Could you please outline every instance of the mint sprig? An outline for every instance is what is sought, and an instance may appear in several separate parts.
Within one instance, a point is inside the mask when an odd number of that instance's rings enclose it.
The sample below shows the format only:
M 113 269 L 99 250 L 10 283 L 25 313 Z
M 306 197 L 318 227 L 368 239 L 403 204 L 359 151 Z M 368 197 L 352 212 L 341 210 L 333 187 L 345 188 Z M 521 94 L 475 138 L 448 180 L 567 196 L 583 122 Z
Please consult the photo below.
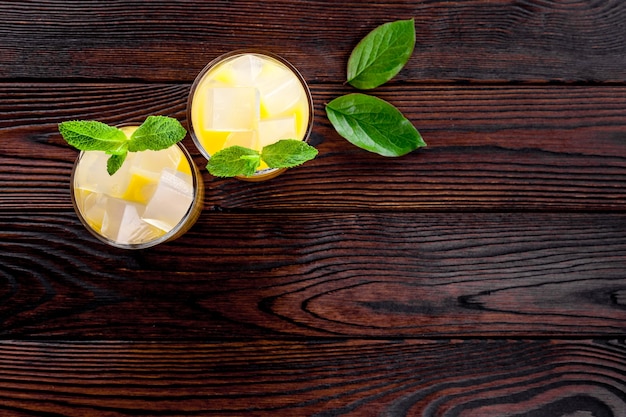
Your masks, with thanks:
M 111 175 L 112 175 L 120 169 L 127 156 L 127 152 L 122 154 L 117 155 L 115 154 L 110 156 L 108 160 L 107 161 L 107 172 Z
M 118 154 L 125 153 L 126 149 L 124 145 L 127 143 L 126 135 L 119 129 L 97 121 L 88 121 L 78 120 L 76 121 L 63 122 L 59 124 L 59 131 L 68 144 L 80 150 L 88 151 L 97 150 L 106 152 L 110 154 Z
M 255 150 L 239 146 L 233 146 L 223 149 L 211 156 L 206 167 L 211 174 L 218 177 L 232 177 L 240 175 L 247 176 L 253 175 L 260 164 L 260 153 Z
M 210 174 L 220 177 L 250 176 L 254 174 L 260 165 L 261 161 L 265 162 L 269 168 L 291 168 L 302 164 L 314 158 L 318 153 L 317 149 L 300 140 L 290 139 L 282 139 L 275 143 L 262 148 L 261 152 L 251 149 L 239 146 L 233 146 L 223 149 L 211 156 L 206 167 Z
M 127 152 L 135 152 L 147 150 L 162 150 L 174 145 L 186 136 L 186 130 L 176 119 L 165 116 L 149 116 L 128 139 L 122 130 L 98 121 L 82 120 L 66 121 L 58 125 L 59 131 L 68 144 L 82 151 L 102 151 L 112 156 L 107 160 L 107 172 L 111 175 L 118 171 L 126 158 Z
M 352 93 L 337 98 L 326 104 L 325 109 L 329 120 L 339 135 L 358 147 L 385 156 L 395 157 L 404 155 L 427 144 L 412 124 L 395 106 L 379 98 L 360 93 Z M 347 67 L 347 82 L 357 89 L 365 90 L 377 87 L 392 79 L 405 66 L 413 52 L 415 41 L 414 19 L 386 23 L 374 29 L 359 42 L 350 55 Z
M 266 146 L 262 149 L 261 158 L 270 168 L 289 168 L 297 166 L 315 158 L 318 153 L 317 149 L 300 140 L 280 140 L 277 142 Z
M 149 116 L 139 128 L 132 134 L 128 144 L 128 150 L 134 152 L 148 150 L 159 150 L 166 149 L 184 138 L 186 134 L 185 128 L 175 119 L 164 116 Z

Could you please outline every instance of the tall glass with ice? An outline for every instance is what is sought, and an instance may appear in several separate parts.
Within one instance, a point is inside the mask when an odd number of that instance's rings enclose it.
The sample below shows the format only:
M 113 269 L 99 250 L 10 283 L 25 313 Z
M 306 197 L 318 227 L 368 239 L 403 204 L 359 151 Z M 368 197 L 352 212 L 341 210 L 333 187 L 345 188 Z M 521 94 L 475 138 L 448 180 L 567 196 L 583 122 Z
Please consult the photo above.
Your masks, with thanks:
M 71 181 L 72 198 L 77 215 L 86 228 L 101 241 L 113 246 L 128 249 L 140 249 L 150 247 L 179 237 L 193 225 L 199 216 L 202 209 L 204 190 L 202 178 L 186 149 L 178 143 L 168 148 L 158 151 L 129 152 L 121 168 L 113 175 L 108 174 L 106 166 L 109 155 L 99 151 L 84 151 L 79 154 L 73 169 Z M 137 128 L 133 126 L 121 128 L 128 138 Z
M 311 94 L 305 81 L 296 68 L 280 57 L 269 52 L 242 50 L 238 50 L 218 57 L 206 66 L 196 78 L 191 88 L 187 106 L 191 137 L 201 153 L 208 159 L 215 153 L 225 148 L 236 145 L 260 151 L 263 147 L 274 143 L 282 139 L 293 139 L 307 141 L 312 127 L 313 109 Z M 237 177 L 245 180 L 258 181 L 273 178 L 285 169 L 271 169 L 262 163 L 256 173 L 249 177 Z

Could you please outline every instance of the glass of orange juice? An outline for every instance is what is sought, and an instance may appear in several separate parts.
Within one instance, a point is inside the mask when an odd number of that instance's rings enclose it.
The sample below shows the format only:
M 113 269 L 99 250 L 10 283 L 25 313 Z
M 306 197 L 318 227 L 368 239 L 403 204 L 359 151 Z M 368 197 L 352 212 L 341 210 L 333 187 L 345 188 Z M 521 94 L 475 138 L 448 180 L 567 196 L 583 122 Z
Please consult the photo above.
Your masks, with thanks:
M 127 249 L 141 249 L 151 247 L 163 242 L 174 240 L 186 232 L 197 220 L 202 209 L 204 192 L 202 177 L 189 154 L 182 144 L 178 143 L 168 148 L 157 151 L 148 150 L 139 152 L 129 152 L 121 168 L 113 175 L 109 175 L 106 168 L 107 161 L 110 155 L 100 151 L 82 151 L 75 162 L 71 178 L 71 192 L 74 208 L 81 222 L 99 240 L 112 246 Z M 120 128 L 129 138 L 138 126 L 127 126 Z
M 218 57 L 207 65 L 196 78 L 190 90 L 187 109 L 191 136 L 195 144 L 204 157 L 210 159 L 211 155 L 225 148 L 236 145 L 260 151 L 263 147 L 274 143 L 282 139 L 292 139 L 308 141 L 313 121 L 313 105 L 310 91 L 304 79 L 297 69 L 284 59 L 270 52 L 251 50 L 237 50 Z M 262 163 L 254 175 L 246 177 L 242 176 L 237 178 L 252 181 L 259 181 L 273 178 L 286 169 L 273 169 Z

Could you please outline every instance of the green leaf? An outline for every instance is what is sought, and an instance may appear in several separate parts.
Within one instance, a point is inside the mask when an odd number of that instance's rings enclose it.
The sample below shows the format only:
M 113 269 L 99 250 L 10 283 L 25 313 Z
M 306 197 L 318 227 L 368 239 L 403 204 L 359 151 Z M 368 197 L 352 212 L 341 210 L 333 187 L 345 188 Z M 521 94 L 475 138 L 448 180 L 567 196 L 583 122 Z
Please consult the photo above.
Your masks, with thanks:
M 258 151 L 239 146 L 233 146 L 223 149 L 211 156 L 206 167 L 211 174 L 218 177 L 250 176 L 253 175 L 260 164 L 260 154 Z
M 97 121 L 84 121 L 76 120 L 63 122 L 58 125 L 59 131 L 68 144 L 82 151 L 91 151 L 93 150 L 104 151 L 110 154 L 124 153 L 126 149 L 125 145 L 127 141 L 125 134 L 119 129 Z
M 183 139 L 187 133 L 184 127 L 176 119 L 165 116 L 148 116 L 144 122 L 131 136 L 128 146 L 129 151 L 134 152 L 148 150 L 158 150 L 165 149 L 173 145 Z
M 354 93 L 336 98 L 326 105 L 326 111 L 329 119 L 338 133 L 353 144 L 363 149 L 385 156 L 402 156 L 426 144 L 417 130 L 402 114 L 399 110 L 389 103 L 381 99 L 366 94 Z
M 352 52 L 347 64 L 347 81 L 357 89 L 370 89 L 380 86 L 394 77 L 404 66 L 412 54 L 415 44 L 415 32 L 414 19 L 400 20 L 383 24 L 372 31 L 359 42 Z
M 183 139 L 187 132 L 176 119 L 164 116 L 149 116 L 144 122 L 133 134 L 129 140 L 122 130 L 97 121 L 67 121 L 59 124 L 59 130 L 64 139 L 71 145 L 82 151 L 102 151 L 113 156 L 107 160 L 107 171 L 111 175 L 118 171 L 125 159 L 128 151 L 160 150 L 168 148 Z
M 128 152 L 124 152 L 126 153 L 112 155 L 107 161 L 107 172 L 111 175 L 115 174 L 121 167 L 126 158 Z
M 261 156 L 262 160 L 271 168 L 291 168 L 302 164 L 314 158 L 318 153 L 317 149 L 300 140 L 288 139 L 283 139 L 273 144 L 266 146 L 262 149 Z

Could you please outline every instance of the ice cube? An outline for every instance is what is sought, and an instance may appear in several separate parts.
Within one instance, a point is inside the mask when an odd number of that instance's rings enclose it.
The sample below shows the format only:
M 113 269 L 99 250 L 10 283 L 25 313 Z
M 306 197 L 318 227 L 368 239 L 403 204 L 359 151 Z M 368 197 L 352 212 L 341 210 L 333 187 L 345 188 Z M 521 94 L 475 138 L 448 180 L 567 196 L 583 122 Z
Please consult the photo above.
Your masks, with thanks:
M 146 242 L 162 236 L 164 232 L 142 220 L 141 215 L 145 211 L 145 206 L 138 204 L 115 198 L 108 198 L 105 206 L 106 208 L 102 224 L 101 234 L 106 237 L 119 243 L 128 244 L 134 244 Z
M 268 63 L 265 70 L 258 79 L 257 87 L 260 93 L 261 104 L 269 117 L 274 117 L 280 115 L 297 104 L 304 92 L 303 88 L 298 78 L 288 69 L 273 63 Z
M 296 121 L 294 116 L 289 117 L 270 119 L 260 121 L 258 130 L 259 136 L 259 144 L 260 148 L 271 144 L 283 139 L 297 139 L 296 134 Z
M 143 221 L 139 222 L 136 222 L 137 227 L 133 229 L 121 228 L 120 232 L 118 235 L 118 242 L 122 243 L 137 244 L 151 241 L 163 236 L 165 232 Z M 135 214 L 133 212 L 133 223 Z
M 174 170 L 168 168 L 163 171 L 156 189 L 152 197 L 148 203 L 142 217 L 144 221 L 164 231 L 168 231 L 175 227 L 181 220 L 187 212 L 193 201 L 193 186 L 192 177 L 187 174 Z
M 204 108 L 203 127 L 204 130 L 223 131 L 245 131 L 254 129 L 260 117 L 259 94 L 257 88 L 247 87 L 218 87 L 207 90 L 207 102 Z
M 257 131 L 242 131 L 240 132 L 233 132 L 229 134 L 224 145 L 224 149 L 231 146 L 241 146 L 249 149 L 260 150 L 258 146 Z
M 82 195 L 82 200 L 79 204 L 80 212 L 89 225 L 96 230 L 100 230 L 102 226 L 104 219 L 106 209 L 106 205 L 108 197 L 103 194 L 86 191 Z
M 114 197 L 121 197 L 127 189 L 130 177 L 128 174 L 129 167 L 128 160 L 132 160 L 133 156 L 130 152 L 125 162 L 117 172 L 113 175 L 109 175 L 106 168 L 107 162 L 110 156 L 100 151 L 90 151 L 82 153 L 81 159 L 76 169 L 74 179 L 74 186 L 79 189 L 105 194 Z
M 148 150 L 136 153 L 133 159 L 129 165 L 129 172 L 138 174 L 144 177 L 152 179 L 156 182 L 159 178 L 162 170 L 165 168 L 170 168 L 175 169 L 179 164 L 183 156 L 181 150 L 176 146 L 170 146 L 172 147 L 157 151 Z
M 257 78 L 260 74 L 263 68 L 263 60 L 255 55 L 249 54 L 243 55 L 235 58 L 228 64 L 231 70 L 234 84 L 243 87 L 253 87 Z

